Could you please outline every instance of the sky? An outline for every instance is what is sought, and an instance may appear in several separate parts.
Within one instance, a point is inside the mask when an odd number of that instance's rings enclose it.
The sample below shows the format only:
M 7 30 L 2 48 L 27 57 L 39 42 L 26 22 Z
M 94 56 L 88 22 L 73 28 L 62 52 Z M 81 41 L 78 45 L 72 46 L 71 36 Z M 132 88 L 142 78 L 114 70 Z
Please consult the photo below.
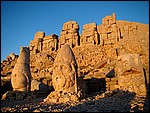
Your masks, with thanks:
M 122 20 L 142 23 L 145 24 L 149 24 L 149 1 L 1 1 L 1 62 L 6 59 L 6 58 L 10 53 L 14 53 L 18 56 L 20 51 L 20 46 L 29 46 L 30 42 L 30 41 L 34 39 L 34 34 L 39 31 L 41 31 L 45 32 L 45 35 L 50 35 L 55 34 L 59 36 L 62 29 L 64 23 L 68 21 L 75 21 L 80 25 L 79 34 L 83 33 L 82 32 L 82 28 L 84 24 L 86 24 L 94 22 L 98 25 L 102 24 L 102 20 L 105 16 L 109 15 L 112 15 L 112 13 L 116 13 L 116 20 Z

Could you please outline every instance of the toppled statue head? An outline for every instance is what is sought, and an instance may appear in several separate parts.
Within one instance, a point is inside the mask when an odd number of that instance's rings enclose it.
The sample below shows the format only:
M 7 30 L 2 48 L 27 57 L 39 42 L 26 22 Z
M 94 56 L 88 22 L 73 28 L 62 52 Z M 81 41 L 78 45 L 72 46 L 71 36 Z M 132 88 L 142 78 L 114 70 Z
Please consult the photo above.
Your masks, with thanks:
M 11 78 L 11 83 L 14 91 L 28 92 L 30 91 L 31 83 L 31 76 L 29 62 L 30 64 L 30 56 L 29 47 L 24 47 L 20 46 L 20 53 L 19 58 L 18 58 L 16 63 L 12 71 Z
M 55 91 L 72 92 L 77 92 L 77 65 L 74 54 L 73 53 L 69 45 L 67 44 L 65 44 L 65 46 L 64 44 L 58 53 L 54 62 L 54 65 L 52 78 L 53 86 L 55 90 Z

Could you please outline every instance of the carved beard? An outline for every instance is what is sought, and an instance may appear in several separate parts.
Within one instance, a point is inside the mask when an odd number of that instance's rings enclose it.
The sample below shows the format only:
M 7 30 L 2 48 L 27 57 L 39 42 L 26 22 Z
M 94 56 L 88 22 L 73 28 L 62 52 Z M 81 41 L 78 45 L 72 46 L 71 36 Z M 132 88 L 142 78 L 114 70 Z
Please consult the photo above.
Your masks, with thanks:
M 71 66 L 57 65 L 59 66 L 55 66 L 55 69 L 54 67 L 52 78 L 54 89 L 60 91 L 64 91 L 62 90 L 67 89 L 71 87 L 75 84 L 75 72 L 76 71 L 72 70 Z M 62 68 L 57 68 L 60 66 Z

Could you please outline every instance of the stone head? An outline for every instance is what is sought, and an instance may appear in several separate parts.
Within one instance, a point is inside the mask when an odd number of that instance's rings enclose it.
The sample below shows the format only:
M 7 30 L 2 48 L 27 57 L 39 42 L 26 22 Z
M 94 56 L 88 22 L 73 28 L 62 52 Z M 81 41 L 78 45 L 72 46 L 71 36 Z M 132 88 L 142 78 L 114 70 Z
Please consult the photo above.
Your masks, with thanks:
M 52 78 L 54 89 L 60 91 L 68 90 L 69 91 L 72 86 L 75 85 L 77 74 L 77 66 L 74 55 L 69 45 L 68 44 L 64 44 L 66 45 L 63 45 L 61 49 L 58 53 L 54 62 L 54 65 Z

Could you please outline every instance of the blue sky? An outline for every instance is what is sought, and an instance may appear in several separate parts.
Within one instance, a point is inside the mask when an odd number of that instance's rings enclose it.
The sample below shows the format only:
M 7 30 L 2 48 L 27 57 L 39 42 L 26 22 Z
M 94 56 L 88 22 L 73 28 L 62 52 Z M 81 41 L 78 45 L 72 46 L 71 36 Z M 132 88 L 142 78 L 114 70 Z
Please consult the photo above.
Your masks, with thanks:
M 102 23 L 102 18 L 113 13 L 116 13 L 116 19 L 119 20 L 123 20 L 137 22 L 145 24 L 149 24 L 149 1 L 1 1 L 1 62 L 11 53 L 13 52 L 19 56 L 20 46 L 29 46 L 30 41 L 34 39 L 34 34 L 38 31 L 43 31 L 47 35 L 56 34 L 59 36 L 64 23 L 71 20 L 75 21 L 79 24 L 80 28 L 79 33 L 81 34 L 82 29 L 83 25 L 88 23 L 95 22 L 99 25 Z

